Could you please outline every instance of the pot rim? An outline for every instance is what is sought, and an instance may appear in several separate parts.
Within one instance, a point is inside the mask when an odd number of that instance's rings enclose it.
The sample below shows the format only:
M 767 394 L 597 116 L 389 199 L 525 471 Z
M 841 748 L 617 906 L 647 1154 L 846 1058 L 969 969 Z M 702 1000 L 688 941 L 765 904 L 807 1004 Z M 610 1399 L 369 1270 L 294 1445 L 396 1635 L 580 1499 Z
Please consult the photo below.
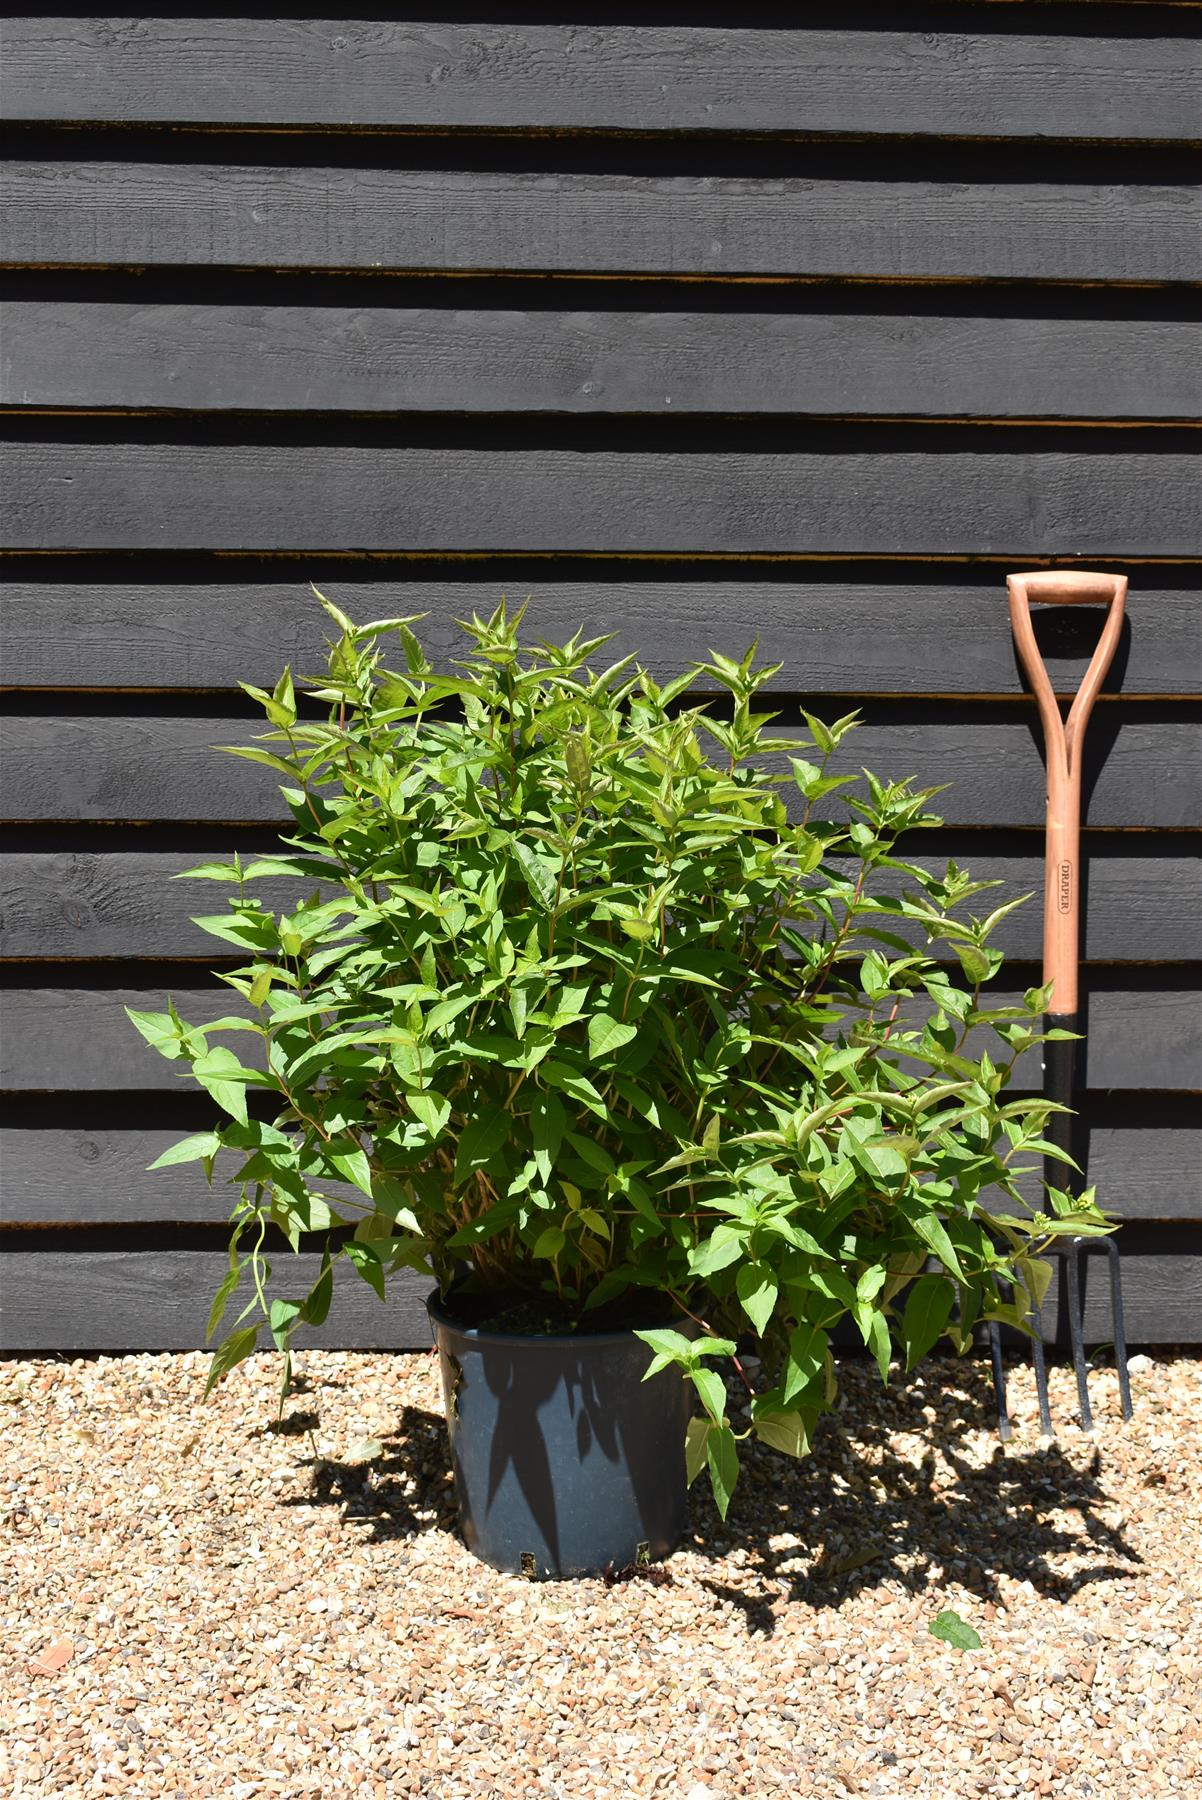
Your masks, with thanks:
M 633 1328 L 592 1332 L 587 1331 L 556 1333 L 514 1333 L 463 1324 L 446 1310 L 440 1291 L 436 1286 L 427 1296 L 426 1307 L 431 1320 L 476 1343 L 503 1346 L 562 1346 L 570 1344 L 588 1344 L 597 1347 L 638 1342 Z M 640 1329 L 674 1329 L 687 1337 L 695 1326 L 691 1319 L 676 1314 L 662 1323 Z

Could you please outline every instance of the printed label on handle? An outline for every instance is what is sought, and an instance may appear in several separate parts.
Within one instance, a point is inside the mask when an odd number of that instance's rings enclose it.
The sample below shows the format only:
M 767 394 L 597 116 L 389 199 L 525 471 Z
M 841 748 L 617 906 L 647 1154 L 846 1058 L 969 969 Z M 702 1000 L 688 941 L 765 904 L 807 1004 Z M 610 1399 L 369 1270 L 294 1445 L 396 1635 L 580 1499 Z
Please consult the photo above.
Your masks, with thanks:
M 1058 893 L 1058 907 L 1061 914 L 1070 912 L 1072 905 L 1072 880 L 1073 866 L 1070 860 L 1064 860 L 1059 864 L 1057 889 Z

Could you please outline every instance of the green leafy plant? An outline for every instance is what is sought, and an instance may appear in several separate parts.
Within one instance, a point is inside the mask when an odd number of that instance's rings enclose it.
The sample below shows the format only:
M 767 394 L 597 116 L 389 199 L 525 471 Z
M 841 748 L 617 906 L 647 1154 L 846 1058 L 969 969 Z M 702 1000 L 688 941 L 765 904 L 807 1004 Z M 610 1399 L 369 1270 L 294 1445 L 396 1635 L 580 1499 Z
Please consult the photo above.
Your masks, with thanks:
M 961 1651 L 981 1648 L 981 1638 L 974 1628 L 966 1623 L 955 1610 L 947 1609 L 940 1612 L 928 1625 L 929 1634 Z
M 989 939 L 1016 899 L 977 919 L 964 908 L 985 887 L 951 864 L 939 876 L 897 856 L 897 839 L 940 823 L 909 785 L 829 772 L 856 716 L 786 735 L 759 702 L 774 669 L 717 655 L 662 686 L 628 658 L 593 674 L 605 638 L 551 645 L 524 641 L 505 607 L 465 625 L 465 655 L 446 673 L 433 669 L 406 618 L 356 625 L 323 598 L 338 634 L 302 711 L 288 670 L 271 693 L 248 686 L 271 729 L 231 752 L 275 771 L 296 826 L 273 856 L 188 871 L 233 888 L 226 910 L 196 922 L 247 960 L 224 979 L 242 1009 L 202 1028 L 167 1012 L 129 1014 L 145 1038 L 213 1097 L 223 1122 L 172 1147 L 156 1165 L 224 1159 L 237 1192 L 227 1274 L 212 1306 L 210 1336 L 242 1281 L 252 1296 L 214 1356 L 209 1386 L 255 1348 L 264 1324 L 285 1354 L 298 1327 L 326 1319 L 336 1267 L 348 1264 L 383 1297 L 392 1271 L 416 1268 L 506 1318 L 535 1318 L 558 1330 L 622 1323 L 641 1328 L 656 1368 L 676 1364 L 701 1399 L 686 1445 L 690 1478 L 706 1467 L 725 1513 L 747 1435 L 799 1456 L 836 1391 L 830 1333 L 847 1318 L 886 1376 L 896 1345 L 909 1369 L 942 1338 L 963 1349 L 981 1319 L 1022 1325 L 1027 1293 L 1041 1298 L 1049 1272 L 1040 1255 L 1058 1234 L 1107 1228 L 1092 1199 L 1050 1191 L 1047 1212 L 1031 1213 L 1015 1186 L 1025 1158 L 1057 1154 L 1042 1136 L 1052 1105 L 1006 1095 L 1015 1059 L 1040 1042 L 1045 992 L 993 1007 L 981 996 L 1002 961 Z M 320 1275 L 306 1293 L 270 1296 L 269 1231 L 322 1248 Z M 296 905 L 280 914 L 256 897 L 264 878 L 300 883 Z M 741 1333 L 755 1338 L 768 1383 L 754 1390 L 735 1351 Z M 746 1400 L 733 1412 L 715 1358 L 731 1360 Z M 987 1190 L 1009 1197 L 1012 1211 L 984 1211 Z M 700 1335 L 657 1329 L 675 1314 Z M 224 1041 L 233 1033 L 252 1046 L 245 1062 Z

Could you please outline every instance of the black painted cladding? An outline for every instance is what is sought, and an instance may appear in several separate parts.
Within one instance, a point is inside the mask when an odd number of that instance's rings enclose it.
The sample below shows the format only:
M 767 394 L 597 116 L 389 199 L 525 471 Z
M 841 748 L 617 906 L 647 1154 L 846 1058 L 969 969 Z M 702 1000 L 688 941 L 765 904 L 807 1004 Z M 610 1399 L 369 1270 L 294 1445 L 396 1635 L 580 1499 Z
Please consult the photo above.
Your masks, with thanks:
M 0 111 L 10 126 L 0 180 L 0 593 L 5 693 L 0 982 L 6 990 L 0 1151 L 10 1266 L 0 1338 L 12 1350 L 196 1345 L 220 1252 L 221 1202 L 181 1169 L 150 1177 L 143 1165 L 205 1110 L 127 1029 L 120 1002 L 223 1005 L 173 869 L 235 846 L 260 847 L 279 809 L 269 785 L 209 748 L 254 729 L 235 684 L 315 664 L 323 635 L 309 580 L 363 613 L 427 610 L 430 643 L 444 654 L 464 612 L 527 593 L 544 634 L 604 627 L 662 671 L 760 635 L 782 708 L 862 706 L 854 760 L 952 783 L 947 830 L 925 847 L 1026 890 L 1039 884 L 1043 794 L 1038 735 L 1010 647 L 1003 590 L 1008 568 L 1089 559 L 1130 576 L 1130 624 L 1088 736 L 1082 1136 L 1106 1201 L 1128 1219 L 1128 1314 L 1135 1338 L 1198 1341 L 1200 1031 L 1202 554 L 1194 432 L 1202 406 L 1197 300 L 1198 12 L 1178 6 L 964 5 L 807 10 L 797 29 L 754 9 L 597 8 L 574 24 L 529 5 L 511 22 L 349 20 L 13 18 L 0 23 Z M 409 1287 L 386 1313 L 364 1289 L 335 1314 L 327 1343 L 425 1345 L 424 1317 Z M 1051 613 L 1039 625 L 1058 689 L 1072 692 L 1090 649 L 1082 615 Z M 1038 976 L 1036 904 L 1007 924 L 1011 986 Z M 1094 1282 L 1089 1331 L 1110 1335 Z

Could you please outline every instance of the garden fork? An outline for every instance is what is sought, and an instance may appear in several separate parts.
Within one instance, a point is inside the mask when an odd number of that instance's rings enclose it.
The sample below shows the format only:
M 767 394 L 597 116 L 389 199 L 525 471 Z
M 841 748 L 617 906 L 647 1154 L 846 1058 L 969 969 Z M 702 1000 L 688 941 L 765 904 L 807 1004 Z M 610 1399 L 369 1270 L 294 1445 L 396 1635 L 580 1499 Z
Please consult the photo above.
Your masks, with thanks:
M 1081 769 L 1085 730 L 1095 700 L 1115 654 L 1122 631 L 1127 578 L 1083 571 L 1047 571 L 1007 577 L 1010 617 L 1018 654 L 1037 701 L 1046 748 L 1047 790 L 1043 954 L 1043 984 L 1051 986 L 1046 1028 L 1076 1032 L 1078 1021 Z M 1065 721 L 1037 645 L 1030 609 L 1032 603 L 1104 604 L 1107 609 L 1101 635 Z M 1109 1264 L 1114 1344 L 1124 1419 L 1132 1417 L 1118 1247 L 1110 1238 L 1097 1240 L 1072 1237 L 1066 1247 L 1069 1328 L 1083 1430 L 1093 1430 L 1084 1347 L 1081 1259 L 1090 1249 L 1106 1253 Z M 1056 1040 L 1043 1045 L 1044 1096 L 1067 1108 L 1072 1104 L 1076 1043 L 1071 1040 Z M 1041 1309 L 1032 1299 L 1033 1354 L 1042 1432 L 1052 1434 Z M 1011 1432 L 998 1324 L 990 1322 L 989 1333 L 1000 1437 L 1005 1441 Z M 1066 1154 L 1072 1154 L 1073 1120 L 1070 1112 L 1053 1113 L 1047 1129 L 1048 1139 Z M 1058 1179 L 1071 1187 L 1074 1177 L 1067 1169 Z

